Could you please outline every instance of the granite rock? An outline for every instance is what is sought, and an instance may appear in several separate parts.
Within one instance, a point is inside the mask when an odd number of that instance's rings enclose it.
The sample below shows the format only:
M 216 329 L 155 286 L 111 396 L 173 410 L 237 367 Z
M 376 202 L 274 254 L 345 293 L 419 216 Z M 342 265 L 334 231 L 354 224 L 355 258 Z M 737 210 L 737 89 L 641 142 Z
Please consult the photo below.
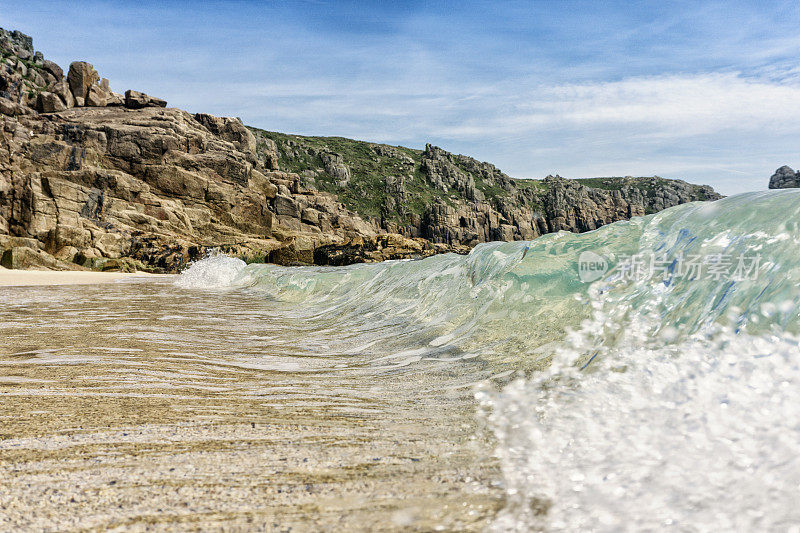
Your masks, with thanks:
M 800 172 L 796 172 L 791 168 L 787 166 L 782 166 L 776 170 L 769 180 L 769 189 L 797 188 L 800 187 Z

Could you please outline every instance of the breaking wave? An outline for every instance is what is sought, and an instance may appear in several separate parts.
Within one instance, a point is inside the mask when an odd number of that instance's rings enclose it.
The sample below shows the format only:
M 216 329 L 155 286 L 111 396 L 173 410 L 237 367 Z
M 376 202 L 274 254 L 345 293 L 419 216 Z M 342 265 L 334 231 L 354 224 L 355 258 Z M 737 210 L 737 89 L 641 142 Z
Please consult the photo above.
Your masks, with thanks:
M 336 268 L 251 265 L 219 255 L 196 263 L 177 279 L 181 287 L 260 291 L 268 298 L 295 303 L 306 315 L 324 321 L 330 332 L 346 331 L 349 345 L 368 355 L 368 364 L 410 366 L 433 360 L 454 366 L 469 365 L 471 376 L 483 383 L 477 393 L 482 417 L 495 433 L 508 504 L 493 526 L 498 530 L 635 530 L 673 527 L 682 530 L 784 530 L 800 521 L 800 417 L 800 316 L 800 190 L 744 194 L 711 203 L 687 204 L 581 235 L 562 233 L 546 235 L 532 242 L 490 243 L 477 246 L 468 256 L 443 255 L 417 261 L 396 261 Z M 600 271 L 593 283 L 583 283 L 581 270 L 587 256 Z
M 240 259 L 226 256 L 222 254 L 214 254 L 194 263 L 181 273 L 175 284 L 183 288 L 216 289 L 230 288 L 246 266 L 245 262 Z

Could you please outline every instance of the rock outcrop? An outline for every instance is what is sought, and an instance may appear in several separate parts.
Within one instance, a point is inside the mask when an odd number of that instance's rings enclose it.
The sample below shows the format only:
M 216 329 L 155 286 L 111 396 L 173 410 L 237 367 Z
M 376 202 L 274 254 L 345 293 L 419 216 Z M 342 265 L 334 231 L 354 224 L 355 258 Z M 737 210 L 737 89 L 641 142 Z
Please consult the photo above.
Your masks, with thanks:
M 796 172 L 791 168 L 787 166 L 782 166 L 776 170 L 769 180 L 769 189 L 773 189 L 796 188 L 800 187 L 800 172 Z
M 147 95 L 147 94 L 132 90 L 128 90 L 125 92 L 124 103 L 125 107 L 132 109 L 140 109 L 148 107 L 166 107 L 167 103 L 165 100 Z
M 451 246 L 470 246 L 493 240 L 529 240 L 546 233 L 562 230 L 577 232 L 588 231 L 612 222 L 655 212 L 685 202 L 721 198 L 709 187 L 656 177 L 644 178 L 596 178 L 584 180 L 569 180 L 552 175 L 544 180 L 522 180 L 510 178 L 493 165 L 466 156 L 452 154 L 429 143 L 422 151 L 337 138 L 306 137 L 254 130 L 270 138 L 277 149 L 279 165 L 300 173 L 305 183 L 336 193 L 349 208 L 372 220 L 383 230 Z M 346 180 L 342 182 L 343 168 L 346 172 Z
M 166 107 L 166 101 L 134 91 L 128 91 L 125 97 L 111 91 L 108 80 L 101 77 L 90 63 L 78 61 L 71 64 L 65 78 L 62 68 L 51 61 L 45 60 L 42 54 L 33 50 L 32 38 L 17 31 L 10 32 L 0 28 L 0 53 L 2 57 L 0 64 L 0 108 L 4 114 L 13 116 L 30 113 L 13 106 L 14 104 L 27 108 L 31 108 L 41 113 L 52 113 L 75 107 L 85 107 L 126 106 L 130 108 L 157 107 Z
M 90 63 L 72 62 L 67 73 L 35 51 L 29 36 L 0 29 L 0 264 L 7 267 L 142 269 L 173 272 L 214 248 L 249 260 L 293 264 L 335 265 L 423 256 L 449 251 L 463 253 L 480 241 L 528 239 L 557 230 L 582 231 L 686 201 L 716 197 L 712 190 L 653 177 L 647 182 L 617 178 L 596 188 L 554 176 L 540 182 L 512 179 L 490 165 L 428 145 L 423 151 L 360 142 L 361 160 L 342 151 L 356 141 L 329 139 L 315 147 L 299 137 L 280 136 L 244 126 L 239 119 L 191 113 L 167 107 L 165 101 L 134 90 L 116 94 Z M 364 153 L 376 171 L 365 174 Z

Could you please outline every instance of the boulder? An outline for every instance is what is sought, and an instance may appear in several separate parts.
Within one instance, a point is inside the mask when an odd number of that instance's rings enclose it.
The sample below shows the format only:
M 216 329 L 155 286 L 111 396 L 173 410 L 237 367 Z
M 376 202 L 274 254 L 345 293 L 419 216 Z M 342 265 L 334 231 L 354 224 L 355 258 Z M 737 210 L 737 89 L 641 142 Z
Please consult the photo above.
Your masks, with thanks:
M 272 262 L 285 265 L 308 265 L 314 263 L 314 252 L 317 244 L 313 238 L 300 235 L 295 235 L 289 239 L 284 246 L 273 251 L 269 255 L 269 261 Z
M 66 262 L 73 262 L 79 251 L 78 249 L 72 246 L 66 246 L 58 250 L 53 256 L 58 260 Z
M 351 173 L 349 167 L 345 165 L 343 156 L 337 153 L 331 152 L 322 152 L 319 155 L 327 172 L 337 183 L 341 187 L 347 186 L 351 177 Z
M 53 93 L 58 95 L 64 104 L 68 108 L 75 107 L 75 99 L 70 89 L 68 84 L 65 80 L 61 80 L 53 86 L 52 91 Z
M 252 170 L 248 186 L 252 189 L 262 192 L 267 199 L 274 199 L 276 196 L 278 191 L 278 187 L 269 181 L 267 177 L 258 170 Z
M 67 78 L 71 91 L 76 99 L 80 98 L 85 100 L 88 96 L 89 90 L 100 78 L 97 72 L 92 65 L 86 62 L 73 62 L 70 66 Z
M 793 169 L 787 166 L 783 166 L 778 169 L 775 172 L 771 177 L 769 183 L 769 189 L 797 188 L 800 187 L 800 173 L 796 173 Z
M 50 92 L 41 92 L 37 98 L 37 110 L 42 113 L 52 113 L 66 110 L 67 107 L 58 95 Z
M 47 240 L 47 247 L 48 251 L 59 250 L 66 247 L 73 247 L 77 249 L 84 248 L 90 245 L 92 241 L 92 237 L 91 232 L 81 227 L 59 224 L 49 232 Z
M 119 258 L 123 253 L 125 249 L 125 238 L 121 235 L 117 233 L 104 233 L 96 238 L 95 247 L 102 253 L 104 257 L 115 258 Z
M 32 83 L 37 87 L 45 87 L 48 83 L 42 75 L 41 73 L 33 69 L 29 69 L 29 78 Z
M 242 151 L 254 153 L 256 149 L 256 141 L 255 137 L 242 123 L 240 119 L 228 117 L 217 117 L 207 114 L 199 113 L 195 115 L 195 119 L 206 127 L 209 131 L 218 136 L 233 143 L 238 148 Z
M 300 218 L 300 211 L 299 207 L 291 197 L 278 194 L 275 198 L 275 213 L 282 216 L 288 216 L 294 218 Z
M 110 92 L 108 96 L 106 105 L 109 106 L 120 107 L 125 105 L 125 97 L 119 93 Z
M 61 80 L 63 77 L 63 71 L 60 66 L 52 61 L 48 60 L 44 60 L 42 64 L 42 69 L 47 72 L 53 75 L 57 80 Z
M 88 90 L 85 103 L 87 107 L 104 107 L 107 105 L 108 93 L 104 88 L 98 85 L 92 85 Z
M 319 212 L 312 208 L 307 208 L 302 210 L 301 215 L 301 221 L 311 225 L 316 226 L 319 224 Z
M 51 86 L 60 81 L 54 75 L 49 72 L 44 70 L 37 71 L 39 73 L 44 82 L 44 86 Z
M 147 95 L 147 94 L 132 90 L 127 90 L 125 93 L 125 107 L 131 109 L 139 109 L 149 107 L 166 107 L 167 102 L 165 100 Z
M 138 266 L 136 261 L 125 258 L 112 258 L 114 259 L 109 259 L 102 262 L 100 268 L 105 272 L 109 271 L 120 272 L 136 272 Z
M 55 269 L 59 268 L 58 261 L 53 257 L 42 251 L 27 247 L 18 246 L 5 250 L 0 258 L 0 265 L 8 269 L 23 269 L 36 268 Z

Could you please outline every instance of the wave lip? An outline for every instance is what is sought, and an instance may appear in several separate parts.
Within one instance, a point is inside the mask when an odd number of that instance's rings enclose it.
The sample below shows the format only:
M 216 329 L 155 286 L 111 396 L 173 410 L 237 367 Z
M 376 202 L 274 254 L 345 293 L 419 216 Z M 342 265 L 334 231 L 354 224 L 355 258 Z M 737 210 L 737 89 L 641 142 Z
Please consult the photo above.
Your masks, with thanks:
M 496 372 L 540 369 L 553 354 L 548 344 L 563 341 L 568 330 L 578 329 L 582 321 L 590 317 L 596 293 L 608 294 L 637 308 L 660 314 L 660 324 L 676 329 L 676 337 L 684 338 L 708 324 L 731 318 L 741 329 L 754 334 L 776 329 L 800 333 L 796 302 L 800 301 L 800 269 L 794 268 L 800 239 L 800 190 L 745 194 L 709 203 L 685 204 L 651 215 L 608 225 L 582 235 L 562 232 L 545 235 L 531 242 L 496 242 L 477 245 L 468 256 L 445 254 L 415 261 L 392 261 L 336 267 L 288 267 L 250 264 L 218 254 L 192 264 L 176 281 L 179 287 L 207 289 L 246 288 L 263 293 L 269 299 L 302 306 L 303 312 L 341 330 L 374 341 L 376 335 L 395 340 L 398 353 L 424 346 L 478 354 Z M 637 255 L 676 264 L 681 257 L 724 257 L 731 261 L 731 273 L 740 254 L 761 255 L 756 279 L 734 280 L 729 277 L 693 280 L 670 270 L 656 279 L 627 279 L 622 268 L 625 258 Z M 606 261 L 599 279 L 582 278 L 579 266 L 587 256 Z M 768 319 L 760 313 L 764 305 L 787 311 Z

